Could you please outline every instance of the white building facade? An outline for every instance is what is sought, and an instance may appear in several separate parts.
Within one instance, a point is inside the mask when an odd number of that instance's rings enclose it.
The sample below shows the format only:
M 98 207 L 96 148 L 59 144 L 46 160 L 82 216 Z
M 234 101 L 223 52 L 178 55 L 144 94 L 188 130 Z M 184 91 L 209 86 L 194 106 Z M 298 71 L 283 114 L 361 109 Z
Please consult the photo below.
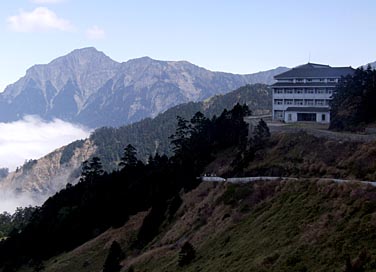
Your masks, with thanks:
M 330 123 L 330 102 L 334 90 L 340 78 L 353 73 L 354 69 L 350 67 L 331 67 L 327 65 L 308 63 L 307 64 L 296 67 L 274 77 L 277 82 L 272 85 L 273 91 L 273 100 L 272 104 L 273 108 L 272 112 L 273 120 L 277 120 L 287 122 L 296 122 L 305 121 L 323 123 Z

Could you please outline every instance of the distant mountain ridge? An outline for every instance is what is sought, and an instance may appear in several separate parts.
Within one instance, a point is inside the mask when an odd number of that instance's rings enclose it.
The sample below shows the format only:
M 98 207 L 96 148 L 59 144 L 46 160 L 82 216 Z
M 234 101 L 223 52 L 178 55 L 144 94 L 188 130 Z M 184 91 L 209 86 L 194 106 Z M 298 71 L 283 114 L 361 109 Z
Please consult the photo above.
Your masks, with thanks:
M 138 121 L 147 117 L 153 117 L 173 106 L 191 101 L 200 101 L 217 94 L 223 94 L 247 84 L 260 83 L 269 84 L 273 82 L 273 76 L 289 69 L 281 67 L 272 70 L 246 75 L 239 75 L 228 73 L 210 71 L 185 61 L 164 61 L 154 60 L 148 57 L 139 58 L 120 63 L 113 60 L 102 52 L 91 47 L 76 50 L 47 64 L 36 65 L 27 70 L 26 75 L 16 82 L 8 86 L 0 96 L 0 122 L 14 121 L 31 114 L 38 115 L 45 119 L 59 118 L 68 121 L 82 124 L 92 128 L 104 126 L 119 126 Z

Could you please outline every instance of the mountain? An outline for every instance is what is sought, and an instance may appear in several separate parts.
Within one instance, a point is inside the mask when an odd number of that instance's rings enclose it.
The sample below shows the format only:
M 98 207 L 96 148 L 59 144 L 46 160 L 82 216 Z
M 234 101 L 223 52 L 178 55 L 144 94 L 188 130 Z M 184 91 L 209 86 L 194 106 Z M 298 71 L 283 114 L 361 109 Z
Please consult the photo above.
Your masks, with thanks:
M 272 84 L 274 75 L 287 70 L 287 68 L 281 67 L 268 71 L 245 75 L 240 75 L 218 72 L 213 72 L 184 61 L 160 61 L 145 57 L 131 60 L 121 63 L 116 62 L 94 48 L 84 48 L 76 50 L 45 65 L 36 65 L 27 70 L 26 75 L 15 83 L 8 86 L 0 96 L 0 121 L 5 122 L 17 120 L 25 115 L 38 115 L 45 119 L 59 118 L 68 121 L 82 124 L 92 128 L 104 126 L 118 126 L 141 120 L 147 117 L 153 117 L 173 106 L 191 101 L 200 101 L 217 94 L 223 94 L 247 84 L 257 83 Z
M 257 84 L 253 85 L 246 85 L 227 94 L 215 96 L 202 102 L 190 102 L 173 107 L 153 119 L 149 118 L 129 125 L 117 128 L 105 127 L 95 130 L 88 140 L 74 142 L 64 147 L 60 148 L 40 159 L 30 161 L 16 171 L 11 173 L 0 182 L 0 190 L 14 192 L 21 195 L 31 196 L 36 204 L 40 204 L 48 197 L 63 188 L 68 182 L 75 183 L 80 174 L 82 162 L 93 156 L 100 157 L 106 170 L 115 170 L 126 145 L 131 144 L 137 149 L 139 158 L 146 162 L 149 155 L 162 154 L 171 154 L 169 136 L 175 132 L 177 122 L 175 117 L 180 116 L 189 120 L 198 110 L 209 116 L 220 115 L 225 108 L 230 109 L 237 103 L 246 103 L 255 114 L 270 112 L 271 104 L 271 90 L 268 85 Z

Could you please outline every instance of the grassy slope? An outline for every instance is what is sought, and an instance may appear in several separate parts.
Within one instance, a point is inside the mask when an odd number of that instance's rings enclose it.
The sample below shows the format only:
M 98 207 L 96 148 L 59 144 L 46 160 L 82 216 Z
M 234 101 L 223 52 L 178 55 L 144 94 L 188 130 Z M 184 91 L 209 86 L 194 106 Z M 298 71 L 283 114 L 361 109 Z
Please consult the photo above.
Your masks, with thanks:
M 202 243 L 193 243 L 197 250 L 198 257 L 192 264 L 184 268 L 177 268 L 177 250 L 172 250 L 162 258 L 143 260 L 134 271 L 343 271 L 347 253 L 355 263 L 362 250 L 366 250 L 371 260 L 366 264 L 368 271 L 372 271 L 370 267 L 375 266 L 376 250 L 374 229 L 376 225 L 376 189 L 357 184 L 339 184 L 303 180 L 299 182 L 274 183 L 275 191 L 268 189 L 269 197 L 254 206 L 250 205 L 249 211 L 238 214 L 239 209 L 246 210 L 244 203 L 252 203 L 252 199 L 257 191 L 252 186 L 267 186 L 265 185 L 244 185 L 253 188 L 248 196 L 238 198 L 243 204 L 234 204 L 231 215 L 232 224 L 218 233 L 209 236 Z M 195 242 L 195 236 L 199 235 L 200 229 L 190 238 Z M 244 191 L 241 185 L 240 192 Z
M 198 188 L 184 196 L 184 203 L 179 210 L 173 223 L 165 226 L 164 230 L 142 253 L 129 251 L 128 245 L 135 233 L 124 231 L 130 227 L 109 231 L 72 252 L 54 258 L 46 263 L 47 271 L 99 271 L 111 241 L 115 239 L 120 241 L 128 257 L 123 262 L 125 272 L 131 264 L 137 271 L 290 271 L 344 271 L 346 256 L 349 255 L 353 263 L 360 262 L 362 251 L 367 252 L 368 259 L 365 265 L 368 271 L 376 271 L 376 247 L 376 234 L 374 230 L 376 226 L 376 188 L 357 183 L 341 184 L 306 179 L 295 182 L 262 182 L 240 185 L 203 183 Z M 197 257 L 190 265 L 182 268 L 177 266 L 178 254 L 181 245 L 187 239 L 196 247 Z M 85 261 L 89 261 L 90 267 L 84 267 Z
M 361 180 L 376 180 L 376 146 L 375 142 L 360 142 L 338 141 L 322 137 L 316 137 L 303 132 L 295 132 L 293 133 L 278 133 L 273 135 L 270 142 L 266 148 L 257 152 L 253 161 L 250 161 L 243 170 L 233 173 L 232 168 L 230 166 L 236 155 L 235 150 L 226 150 L 216 155 L 216 159 L 206 168 L 206 173 L 214 172 L 219 175 L 242 176 L 280 176 L 305 177 L 320 177 L 337 178 Z

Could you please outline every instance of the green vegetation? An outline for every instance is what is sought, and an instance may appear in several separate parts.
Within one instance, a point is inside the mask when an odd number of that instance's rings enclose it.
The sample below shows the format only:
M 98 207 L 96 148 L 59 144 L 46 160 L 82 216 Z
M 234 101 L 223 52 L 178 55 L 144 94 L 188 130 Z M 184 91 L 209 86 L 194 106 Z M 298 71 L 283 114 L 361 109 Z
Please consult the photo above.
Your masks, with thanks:
M 176 255 L 170 252 L 143 261 L 134 266 L 134 271 L 151 271 L 155 272 L 164 271 L 263 271 L 376 271 L 376 246 L 373 241 L 376 237 L 374 232 L 376 211 L 376 188 L 363 186 L 356 184 L 339 184 L 309 180 L 301 180 L 297 182 L 259 182 L 251 184 L 228 185 L 224 193 L 225 197 L 219 198 L 231 203 L 221 207 L 225 212 L 227 205 L 232 205 L 231 210 L 226 212 L 226 216 L 219 218 L 215 225 L 208 224 L 194 232 L 190 237 L 195 242 L 196 256 L 189 264 L 182 267 L 173 264 L 176 260 Z M 233 193 L 238 189 L 243 190 L 250 186 L 250 191 L 244 194 Z M 246 212 L 242 207 L 246 202 L 249 208 Z M 187 216 L 195 209 L 193 208 L 181 216 Z M 205 239 L 199 239 L 208 232 L 213 234 L 206 235 Z M 174 231 L 176 225 L 171 226 L 170 232 Z M 207 210 L 211 210 L 211 206 L 206 206 Z M 220 202 L 215 205 L 218 210 Z M 234 197 L 231 201 L 230 194 Z
M 331 118 L 330 129 L 342 131 L 363 131 L 367 124 L 376 121 L 376 110 L 375 106 L 376 98 L 376 70 L 372 70 L 370 66 L 365 70 L 362 68 L 358 68 L 353 75 L 346 76 L 340 80 L 340 82 L 333 95 L 333 99 L 331 102 Z
M 172 108 L 157 116 L 153 119 L 147 118 L 139 122 L 129 125 L 117 128 L 106 127 L 95 130 L 90 137 L 97 147 L 96 152 L 94 156 L 100 157 L 105 170 L 109 171 L 117 169 L 125 147 L 130 144 L 138 150 L 138 157 L 142 162 L 147 162 L 149 155 L 164 154 L 170 157 L 173 153 L 169 140 L 169 136 L 175 132 L 177 125 L 177 115 L 186 120 L 190 120 L 195 113 L 200 111 L 209 118 L 217 117 L 222 113 L 223 109 L 231 109 L 237 104 L 247 104 L 250 110 L 255 113 L 259 113 L 270 112 L 271 106 L 271 93 L 270 88 L 266 85 L 258 84 L 247 85 L 225 95 L 216 96 L 203 102 L 191 102 L 179 105 Z
M 16 210 L 12 215 L 7 212 L 4 212 L 0 214 L 0 239 L 5 238 L 12 234 L 17 233 L 23 230 L 31 218 L 33 213 L 36 209 L 35 207 L 28 207 L 22 208 L 20 207 L 16 209 Z
M 124 258 L 124 254 L 118 242 L 114 241 L 113 241 L 109 250 L 109 252 L 105 261 L 102 272 L 119 272 L 121 268 L 120 261 Z
M 188 242 L 185 242 L 181 248 L 180 252 L 179 253 L 178 266 L 180 266 L 182 267 L 187 265 L 193 261 L 195 257 L 196 252 L 192 245 Z
M 243 146 L 247 138 L 248 127 L 243 119 L 249 112 L 248 106 L 237 104 L 230 110 L 224 110 L 220 116 L 209 119 L 197 112 L 189 122 L 181 118 L 175 133 L 171 137 L 174 147 L 175 155 L 171 157 L 157 155 L 149 157 L 150 161 L 146 164 L 138 160 L 135 163 L 136 151 L 131 145 L 126 146 L 122 162 L 121 169 L 108 173 L 103 170 L 102 162 L 99 157 L 95 157 L 83 163 L 81 178 L 79 183 L 74 186 L 70 185 L 49 199 L 33 213 L 27 225 L 20 231 L 10 233 L 9 238 L 0 243 L 0 269 L 18 269 L 21 265 L 30 264 L 37 267 L 46 260 L 61 253 L 72 250 L 78 246 L 96 237 L 111 227 L 115 228 L 120 227 L 126 223 L 132 215 L 149 210 L 138 231 L 137 236 L 130 249 L 134 251 L 142 250 L 146 246 L 159 234 L 165 224 L 170 224 L 181 203 L 180 194 L 194 189 L 200 182 L 195 178 L 200 175 L 207 164 L 213 159 L 212 154 L 220 149 L 232 148 L 237 149 Z
M 68 163 L 74 154 L 75 150 L 82 147 L 84 143 L 84 140 L 77 140 L 66 146 L 63 150 L 60 160 L 60 164 L 64 165 L 62 164 Z

